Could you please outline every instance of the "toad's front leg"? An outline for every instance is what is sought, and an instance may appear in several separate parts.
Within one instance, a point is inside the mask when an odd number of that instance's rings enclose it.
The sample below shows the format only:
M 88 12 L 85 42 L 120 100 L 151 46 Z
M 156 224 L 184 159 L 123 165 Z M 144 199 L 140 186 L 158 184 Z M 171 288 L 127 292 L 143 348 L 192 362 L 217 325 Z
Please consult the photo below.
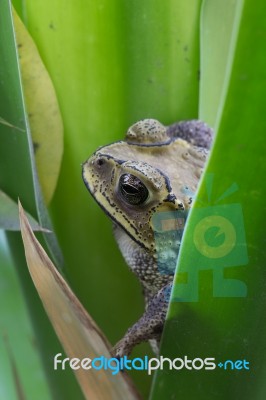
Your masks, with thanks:
M 125 355 L 129 355 L 134 347 L 141 342 L 151 340 L 155 340 L 159 343 L 165 320 L 172 286 L 172 283 L 169 283 L 160 290 L 153 296 L 149 302 L 145 312 L 141 318 L 130 328 L 128 330 L 125 335 L 116 345 L 113 350 L 114 356 L 118 357 L 122 357 Z

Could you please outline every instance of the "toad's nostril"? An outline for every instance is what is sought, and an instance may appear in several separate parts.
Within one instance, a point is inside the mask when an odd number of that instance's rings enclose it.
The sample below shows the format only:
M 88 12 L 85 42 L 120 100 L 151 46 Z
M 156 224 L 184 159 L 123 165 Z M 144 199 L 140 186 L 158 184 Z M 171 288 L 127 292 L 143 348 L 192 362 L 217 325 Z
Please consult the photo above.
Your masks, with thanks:
M 97 161 L 97 164 L 98 166 L 102 166 L 105 162 L 103 158 L 99 158 Z

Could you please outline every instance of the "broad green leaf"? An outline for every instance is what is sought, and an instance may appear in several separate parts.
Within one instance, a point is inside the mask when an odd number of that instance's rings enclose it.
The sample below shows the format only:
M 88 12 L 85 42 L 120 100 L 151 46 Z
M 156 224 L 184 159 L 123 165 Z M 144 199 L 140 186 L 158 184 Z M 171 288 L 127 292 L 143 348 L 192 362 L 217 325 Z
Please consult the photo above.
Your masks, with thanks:
M 92 319 L 87 313 L 66 282 L 57 270 L 34 235 L 21 204 L 19 202 L 19 209 L 22 237 L 28 266 L 30 274 L 48 315 L 68 357 L 81 360 L 88 357 L 91 359 L 102 356 L 106 358 L 111 358 L 110 351 L 110 345 Z M 125 399 L 133 400 L 139 398 L 137 394 L 127 380 L 122 371 L 115 376 L 110 369 L 91 369 L 89 371 L 80 367 L 73 370 L 86 398 L 87 399 L 96 398 L 100 400 L 109 398 L 114 400 Z
M 125 46 L 125 91 L 127 121 L 130 125 L 140 119 L 145 118 L 156 118 L 167 124 L 183 119 L 195 118 L 197 115 L 199 83 L 199 17 L 201 0 L 196 0 L 192 2 L 183 0 L 166 2 L 155 0 L 138 0 L 133 2 L 121 2 L 124 20 L 123 28 L 126 35 L 124 40 L 120 36 L 120 46 Z
M 197 358 L 214 357 L 217 365 L 223 363 L 212 371 L 199 370 L 191 371 L 184 369 L 163 374 L 160 370 L 154 387 L 152 399 L 184 396 L 188 399 L 265 399 L 266 387 L 264 382 L 265 372 L 266 348 L 265 337 L 266 331 L 264 298 L 266 285 L 264 239 L 265 220 L 263 212 L 266 189 L 264 178 L 266 171 L 265 157 L 266 145 L 265 137 L 266 119 L 264 108 L 264 97 L 266 89 L 266 51 L 264 38 L 266 7 L 264 0 L 256 2 L 256 7 L 248 1 L 243 1 L 237 3 L 228 59 L 220 102 L 218 119 L 216 110 L 208 111 L 210 117 L 218 120 L 216 141 L 198 193 L 197 200 L 189 218 L 178 265 L 178 270 L 162 346 L 162 353 L 166 356 Z M 216 30 L 227 22 L 219 25 L 221 13 L 217 13 L 209 1 L 205 1 L 205 12 L 211 12 L 205 21 L 207 25 L 202 27 L 204 40 L 206 40 L 205 30 L 209 29 L 208 23 Z M 229 367 L 225 370 L 225 360 L 246 360 L 249 364 L 250 370 Z M 216 32 L 207 38 L 206 48 L 212 49 L 215 45 Z M 181 283 L 178 279 L 181 274 L 186 274 L 187 283 Z M 197 236 L 198 226 L 202 228 L 202 236 Z M 210 221 L 214 221 L 212 234 L 207 228 L 211 228 Z M 207 217 L 209 225 L 203 223 Z M 205 53 L 206 57 L 211 57 L 210 53 Z M 219 237 L 211 236 L 218 232 Z M 221 249 L 227 251 L 222 254 Z
M 11 231 L 16 231 L 20 230 L 18 207 L 16 203 L 9 197 L 5 193 L 0 190 L 0 229 Z M 28 218 L 31 226 L 33 230 L 47 232 L 46 228 L 42 228 L 34 218 L 27 213 Z
M 36 337 L 28 314 L 27 309 L 16 272 L 12 263 L 11 256 L 7 249 L 7 244 L 3 232 L 0 232 L 0 280 L 1 284 L 0 297 L 0 313 L 1 317 L 0 330 L 0 352 L 1 356 L 0 369 L 0 398 L 10 400 L 22 398 L 28 399 L 37 398 L 44 400 L 51 400 L 51 394 L 43 368 L 38 349 L 36 346 Z
M 216 0 L 215 2 L 205 1 L 203 2 L 201 14 L 201 32 L 200 57 L 201 63 L 199 107 L 199 118 L 207 123 L 215 129 L 218 123 L 218 117 L 219 107 L 223 108 L 223 97 L 226 93 L 227 84 L 227 80 L 230 75 L 231 60 L 234 55 L 234 41 L 236 38 L 236 32 L 238 25 L 238 19 L 242 4 L 242 1 L 234 0 L 227 0 L 226 7 L 224 0 Z M 218 16 L 219 20 L 213 16 Z

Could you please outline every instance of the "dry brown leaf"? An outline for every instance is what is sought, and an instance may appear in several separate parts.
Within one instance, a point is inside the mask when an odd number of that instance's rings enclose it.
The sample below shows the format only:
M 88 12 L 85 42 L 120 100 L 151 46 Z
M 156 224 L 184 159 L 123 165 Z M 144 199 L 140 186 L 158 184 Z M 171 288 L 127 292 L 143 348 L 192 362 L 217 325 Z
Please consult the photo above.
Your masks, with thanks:
M 22 237 L 29 271 L 47 313 L 61 343 L 68 357 L 81 359 L 88 358 L 92 359 L 96 357 L 103 356 L 107 358 L 111 358 L 109 351 L 110 345 L 102 333 L 69 287 L 67 283 L 57 270 L 40 244 L 37 240 L 31 228 L 23 208 L 19 201 L 19 209 Z M 85 370 L 81 368 L 74 371 L 86 399 L 94 400 L 120 400 L 134 400 L 139 399 L 138 394 L 125 373 L 121 372 L 114 376 L 109 369 L 93 370 L 95 369 Z

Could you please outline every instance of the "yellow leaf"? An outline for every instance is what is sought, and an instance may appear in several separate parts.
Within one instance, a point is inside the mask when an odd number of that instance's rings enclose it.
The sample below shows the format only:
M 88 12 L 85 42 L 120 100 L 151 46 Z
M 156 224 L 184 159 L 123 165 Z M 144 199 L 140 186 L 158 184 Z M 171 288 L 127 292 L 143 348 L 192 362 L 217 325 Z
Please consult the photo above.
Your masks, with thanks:
M 19 211 L 22 236 L 28 267 L 35 286 L 37 290 L 52 324 L 63 347 L 69 358 L 77 358 L 81 359 L 88 358 L 92 359 L 96 357 L 103 356 L 107 358 L 111 358 L 109 351 L 110 345 L 100 330 L 71 290 L 66 282 L 59 273 L 34 235 L 24 211 L 19 202 Z M 81 368 L 74 371 L 86 399 L 109 400 L 137 400 L 139 397 L 126 374 L 120 372 L 114 376 L 109 369 L 105 369 L 97 370 L 93 369 L 87 370 Z
M 42 61 L 37 48 L 31 37 L 13 8 L 13 16 L 22 77 L 23 89 L 35 153 L 36 163 L 39 178 L 46 204 L 49 203 L 54 193 L 60 169 L 63 151 L 63 126 L 62 119 L 54 87 L 50 77 Z

